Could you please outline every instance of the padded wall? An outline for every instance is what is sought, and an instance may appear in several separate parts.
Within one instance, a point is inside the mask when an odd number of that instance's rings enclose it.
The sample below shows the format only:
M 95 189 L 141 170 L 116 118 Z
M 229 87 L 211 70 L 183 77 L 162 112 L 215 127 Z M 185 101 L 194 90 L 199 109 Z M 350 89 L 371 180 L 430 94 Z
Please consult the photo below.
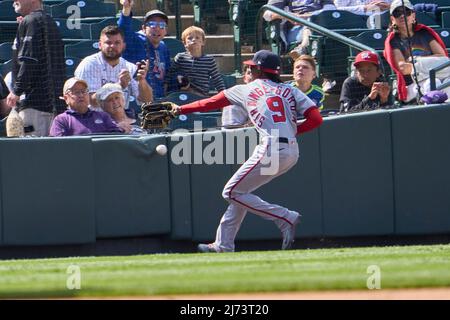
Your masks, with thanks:
M 448 105 L 430 107 L 419 107 L 393 111 L 391 115 L 394 151 L 393 158 L 395 177 L 395 225 L 397 234 L 450 233 L 450 141 L 450 109 Z
M 2 210 L 3 216 L 3 245 L 34 245 L 77 244 L 95 242 L 94 195 L 92 147 L 90 138 L 25 138 L 21 139 L 0 139 Z
M 320 138 L 323 200 L 324 234 L 328 236 L 385 235 L 394 233 L 394 208 L 391 135 L 389 111 L 374 111 L 364 113 L 326 119 L 320 129 Z
M 114 237 L 128 237 L 170 233 L 170 200 L 168 170 L 168 154 L 162 156 L 155 152 L 156 145 L 166 144 L 165 136 L 147 136 L 137 137 L 115 137 L 93 138 L 93 144 L 95 167 L 95 209 L 97 225 L 97 238 Z

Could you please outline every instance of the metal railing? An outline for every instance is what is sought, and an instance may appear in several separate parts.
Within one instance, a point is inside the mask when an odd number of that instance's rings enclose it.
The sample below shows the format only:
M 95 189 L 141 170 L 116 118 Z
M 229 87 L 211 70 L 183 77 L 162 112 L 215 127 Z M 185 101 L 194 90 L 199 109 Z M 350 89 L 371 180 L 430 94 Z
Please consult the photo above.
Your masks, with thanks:
M 450 67 L 450 60 L 430 70 L 430 90 L 441 90 L 445 88 L 450 86 L 450 80 L 447 81 L 443 83 L 437 87 L 436 84 L 436 78 L 437 72 L 444 69 L 448 67 Z
M 336 32 L 325 28 L 308 20 L 306 20 L 283 10 L 270 5 L 265 5 L 260 8 L 256 20 L 257 24 L 256 33 L 256 50 L 259 50 L 261 48 L 262 38 L 262 17 L 265 11 L 270 11 L 276 13 L 281 16 L 292 21 L 299 23 L 304 26 L 308 27 L 312 30 L 322 34 L 337 41 L 341 42 L 349 46 L 362 51 L 370 51 L 377 55 L 379 59 L 379 55 L 375 49 L 360 43 L 356 41 L 342 35 Z

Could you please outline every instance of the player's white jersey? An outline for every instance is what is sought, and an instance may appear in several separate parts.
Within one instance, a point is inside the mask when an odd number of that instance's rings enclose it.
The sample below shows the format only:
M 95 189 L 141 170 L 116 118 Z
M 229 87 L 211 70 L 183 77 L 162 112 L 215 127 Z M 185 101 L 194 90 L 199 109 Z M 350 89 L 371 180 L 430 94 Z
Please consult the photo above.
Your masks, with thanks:
M 229 106 L 222 109 L 222 126 L 226 127 L 227 126 L 245 125 L 248 121 L 248 113 L 245 107 L 241 106 L 231 105 L 233 106 Z
M 249 118 L 262 136 L 269 136 L 276 135 L 283 137 L 292 138 L 296 136 L 297 128 L 296 122 L 298 115 L 302 115 L 308 109 L 315 106 L 314 102 L 298 89 L 283 83 L 276 83 L 267 79 L 257 79 L 248 84 L 242 85 L 238 85 L 224 91 L 225 96 L 232 104 L 245 107 L 249 115 Z M 272 133 L 273 128 L 278 130 Z

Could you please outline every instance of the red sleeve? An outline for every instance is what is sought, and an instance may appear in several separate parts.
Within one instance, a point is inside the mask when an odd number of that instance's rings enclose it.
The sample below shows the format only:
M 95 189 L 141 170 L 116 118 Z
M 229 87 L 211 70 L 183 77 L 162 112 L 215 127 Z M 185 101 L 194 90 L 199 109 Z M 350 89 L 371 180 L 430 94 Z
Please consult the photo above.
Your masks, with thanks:
M 318 108 L 316 107 L 311 107 L 305 111 L 304 115 L 306 119 L 306 120 L 299 125 L 297 127 L 297 135 L 298 135 L 311 130 L 318 127 L 322 124 L 323 120 L 323 119 Z
M 230 101 L 226 97 L 223 91 L 214 96 L 204 99 L 196 101 L 192 103 L 180 106 L 181 110 L 180 111 L 181 114 L 186 114 L 194 112 L 204 112 L 219 109 L 231 105 Z

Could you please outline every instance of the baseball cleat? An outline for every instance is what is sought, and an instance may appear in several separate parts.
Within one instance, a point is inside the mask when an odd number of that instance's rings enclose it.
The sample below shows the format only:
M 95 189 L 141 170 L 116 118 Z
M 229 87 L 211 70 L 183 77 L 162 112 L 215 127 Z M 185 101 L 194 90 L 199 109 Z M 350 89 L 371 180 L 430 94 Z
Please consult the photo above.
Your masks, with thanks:
M 218 253 L 218 252 L 215 248 L 214 244 L 210 243 L 211 244 L 199 244 L 197 248 L 198 250 L 198 252 L 205 253 Z
M 289 224 L 286 229 L 282 231 L 283 239 L 282 246 L 282 250 L 287 250 L 291 249 L 293 243 L 295 238 L 295 232 L 296 226 L 300 221 L 300 215 L 299 213 L 297 217 L 290 226 Z

